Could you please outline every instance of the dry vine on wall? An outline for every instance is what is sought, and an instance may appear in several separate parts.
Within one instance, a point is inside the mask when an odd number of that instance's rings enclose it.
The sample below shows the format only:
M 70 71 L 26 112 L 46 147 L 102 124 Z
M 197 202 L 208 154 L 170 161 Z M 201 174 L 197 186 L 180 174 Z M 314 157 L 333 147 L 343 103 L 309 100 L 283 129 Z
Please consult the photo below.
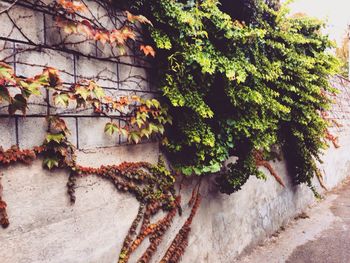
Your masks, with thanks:
M 43 144 L 29 149 L 21 149 L 16 145 L 7 150 L 0 147 L 0 167 L 7 167 L 18 163 L 29 164 L 38 158 L 43 159 L 43 166 L 49 170 L 64 169 L 68 172 L 67 192 L 72 203 L 76 201 L 75 191 L 76 181 L 81 177 L 95 175 L 111 182 L 119 192 L 127 192 L 133 195 L 140 203 L 139 211 L 125 239 L 119 257 L 119 262 L 128 262 L 130 256 L 147 237 L 151 243 L 137 262 L 149 262 L 170 226 L 177 212 L 181 210 L 180 196 L 175 191 L 175 175 L 167 169 L 162 157 L 156 165 L 144 162 L 104 166 L 98 168 L 84 167 L 76 163 L 76 148 L 68 139 L 70 132 L 63 118 L 55 112 L 59 109 L 75 113 L 91 108 L 94 115 L 106 117 L 105 132 L 110 135 L 121 134 L 131 143 L 138 143 L 143 140 L 158 139 L 163 135 L 165 125 L 171 123 L 171 118 L 167 113 L 167 109 L 156 99 L 144 99 L 137 95 L 123 96 L 109 96 L 96 80 L 82 78 L 76 79 L 73 83 L 69 83 L 61 76 L 72 74 L 68 71 L 45 66 L 41 73 L 32 77 L 16 74 L 16 58 L 25 52 L 52 50 L 68 52 L 80 56 L 121 63 L 127 57 L 132 58 L 130 62 L 147 63 L 149 57 L 155 56 L 155 52 L 151 46 L 146 44 L 138 37 L 141 33 L 140 24 L 152 24 L 146 17 L 134 15 L 128 12 L 118 13 L 108 8 L 108 4 L 97 1 L 87 4 L 82 1 L 70 1 L 62 0 L 49 4 L 39 1 L 24 1 L 11 2 L 5 9 L 0 11 L 1 16 L 5 15 L 13 24 L 10 35 L 16 30 L 25 40 L 27 47 L 11 49 L 9 55 L 4 58 L 0 64 L 0 107 L 8 109 L 8 116 L 22 116 L 31 115 L 30 109 L 32 98 L 43 97 L 47 104 L 48 109 L 45 116 L 47 121 L 47 134 Z M 63 31 L 63 36 L 54 44 L 47 44 L 48 33 L 45 27 L 45 41 L 41 43 L 34 42 L 12 18 L 13 10 L 18 6 L 40 12 L 53 20 L 52 30 Z M 186 247 L 191 223 L 200 203 L 199 189 L 194 189 L 192 211 L 185 224 L 174 240 L 161 262 L 178 262 Z M 102 53 L 108 45 L 109 56 L 95 56 L 70 47 L 84 43 L 93 43 L 96 54 Z M 0 181 L 0 223 L 3 228 L 9 227 L 10 222 L 6 212 L 7 205 L 2 196 L 2 186 Z M 96 17 L 89 6 L 96 5 L 107 10 L 103 18 L 107 18 L 114 23 L 108 23 L 109 29 L 101 24 L 101 17 Z M 139 85 L 144 77 L 130 74 L 117 85 L 129 79 Z M 152 218 L 161 210 L 166 212 L 164 217 L 153 223 Z M 3 51 L 8 51 L 6 47 L 11 38 L 1 36 L 1 40 L 6 41 Z M 25 62 L 25 67 L 34 68 L 37 61 Z M 99 72 L 94 79 L 105 80 Z M 78 36 L 73 43 L 72 36 Z

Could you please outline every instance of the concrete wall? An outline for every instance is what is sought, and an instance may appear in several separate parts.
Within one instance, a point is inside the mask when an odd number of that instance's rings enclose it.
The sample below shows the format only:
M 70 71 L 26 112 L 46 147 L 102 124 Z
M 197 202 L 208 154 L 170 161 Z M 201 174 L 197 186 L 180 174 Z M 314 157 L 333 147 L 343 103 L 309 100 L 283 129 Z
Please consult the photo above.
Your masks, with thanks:
M 74 206 L 70 205 L 66 192 L 67 175 L 62 172 L 51 173 L 42 169 L 40 159 L 29 166 L 17 165 L 1 170 L 0 174 L 4 190 L 3 197 L 8 204 L 8 212 L 11 224 L 6 230 L 0 229 L 0 263 L 50 262 L 65 263 L 93 262 L 106 263 L 115 262 L 128 229 L 138 210 L 138 202 L 130 195 L 117 193 L 114 187 L 108 182 L 92 176 L 78 179 L 76 192 L 77 200 Z M 267 182 L 262 182 L 252 176 L 242 190 L 230 196 L 220 194 L 209 179 L 203 181 L 201 189 L 203 201 L 198 213 L 194 220 L 188 248 L 183 258 L 183 262 L 190 263 L 194 262 L 229 263 L 246 248 L 258 243 L 277 230 L 289 220 L 315 201 L 312 192 L 304 185 L 293 187 L 287 174 L 285 163 L 283 161 L 271 163 L 286 184 L 286 188 L 282 188 L 267 172 Z M 102 62 L 69 51 L 73 46 L 63 52 L 57 50 L 24 52 L 19 56 L 10 56 L 7 61 L 13 64 L 19 74 L 34 74 L 40 72 L 41 68 L 34 68 L 26 63 L 34 58 L 43 65 L 50 65 L 66 71 L 66 80 L 68 84 L 80 77 L 80 73 L 93 76 L 96 70 L 108 75 L 105 79 L 99 79 L 107 90 L 115 95 L 134 93 L 149 97 L 153 92 L 148 84 L 142 88 L 126 84 L 120 80 L 131 72 L 147 72 L 147 68 L 139 67 L 137 62 L 129 60 L 133 66 L 128 65 L 127 58 Z M 104 119 L 86 116 L 82 117 L 80 112 L 65 118 L 72 129 L 72 139 L 79 149 L 78 154 L 78 163 L 97 167 L 103 164 L 115 164 L 125 161 L 143 161 L 156 162 L 159 152 L 157 144 L 148 143 L 135 146 L 117 146 L 124 142 L 119 138 L 108 138 L 103 133 Z M 329 115 L 343 126 L 331 128 L 331 132 L 339 137 L 340 148 L 331 147 L 325 153 L 320 169 L 324 173 L 326 185 L 331 188 L 337 185 L 350 173 L 350 156 L 348 152 L 350 144 L 350 110 L 348 90 L 350 84 L 339 77 L 332 81 L 342 91 L 335 99 L 335 106 Z M 5 149 L 16 143 L 24 148 L 42 143 L 46 127 L 43 118 L 47 109 L 47 100 L 40 103 L 33 102 L 27 118 L 20 117 L 8 118 L 5 111 L 0 119 L 0 143 Z M 10 14 L 22 25 L 25 34 L 37 43 L 54 41 L 56 36 L 46 14 L 34 13 L 24 7 L 19 7 Z M 197 182 L 193 179 L 186 181 L 182 192 L 183 198 L 184 216 L 176 218 L 152 261 L 157 263 L 185 220 L 189 212 L 185 202 L 190 198 L 191 186 Z M 27 39 L 14 28 L 0 26 L 0 46 L 2 58 L 21 47 Z M 89 48 L 96 50 L 95 43 L 77 49 L 89 53 Z M 0 15 L 0 24 L 10 24 L 7 16 Z M 141 247 L 130 261 L 135 262 Z

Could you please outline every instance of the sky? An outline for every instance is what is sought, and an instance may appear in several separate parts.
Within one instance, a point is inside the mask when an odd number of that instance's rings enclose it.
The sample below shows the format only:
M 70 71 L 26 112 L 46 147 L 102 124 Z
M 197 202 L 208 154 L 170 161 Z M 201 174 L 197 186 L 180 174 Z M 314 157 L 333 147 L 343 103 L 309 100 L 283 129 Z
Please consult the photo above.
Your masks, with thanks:
M 344 36 L 348 24 L 350 24 L 350 0 L 294 0 L 294 3 L 290 4 L 290 6 L 292 13 L 302 12 L 315 17 L 323 19 L 326 19 L 328 26 L 326 31 L 330 36 L 331 39 L 337 41 L 338 44 L 340 44 Z

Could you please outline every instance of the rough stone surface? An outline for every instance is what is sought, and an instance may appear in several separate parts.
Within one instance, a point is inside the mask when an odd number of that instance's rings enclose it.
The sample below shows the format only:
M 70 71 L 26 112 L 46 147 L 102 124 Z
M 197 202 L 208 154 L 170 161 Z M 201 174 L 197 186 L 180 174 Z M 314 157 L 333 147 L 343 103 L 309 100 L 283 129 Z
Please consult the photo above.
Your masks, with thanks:
M 146 78 L 147 74 L 146 69 L 120 64 L 119 67 L 119 78 L 122 83 L 123 81 L 123 89 L 137 90 L 142 91 L 149 91 L 150 89 L 149 84 Z
M 35 146 L 42 145 L 46 137 L 48 125 L 46 119 L 42 117 L 36 118 L 28 118 L 20 117 L 22 118 L 18 118 L 18 128 L 19 146 L 20 148 L 25 149 L 31 148 Z
M 0 14 L 0 20 L 2 25 L 8 25 L 6 26 L 0 26 L 0 36 L 10 38 L 16 40 L 26 41 L 29 39 L 33 42 L 37 44 L 43 42 L 44 34 L 44 20 L 42 14 L 26 8 L 18 6 L 14 6 L 10 11 L 8 15 L 5 13 Z M 3 10 L 9 6 L 9 4 L 2 1 L 0 4 L 1 10 Z M 15 21 L 18 27 L 19 28 L 13 27 L 12 21 Z
M 28 51 L 29 46 L 21 44 L 17 44 L 16 47 L 20 53 L 16 56 L 16 74 L 22 76 L 31 77 L 41 73 L 45 67 L 53 67 L 59 70 L 62 81 L 68 83 L 74 83 L 74 70 L 73 55 L 62 52 L 55 51 L 48 49 L 42 49 L 40 52 L 36 51 Z
M 263 258 L 264 262 L 277 263 L 346 263 L 350 262 L 350 243 L 349 238 L 350 220 L 350 181 L 348 178 L 341 186 L 327 194 L 325 200 L 323 200 L 299 215 L 284 228 L 281 229 L 260 246 L 242 256 L 233 262 L 240 263 L 260 263 Z
M 76 192 L 77 200 L 74 206 L 70 205 L 66 192 L 67 175 L 63 172 L 58 171 L 51 173 L 42 169 L 40 159 L 29 167 L 21 165 L 5 169 L 1 171 L 4 190 L 3 196 L 9 206 L 8 212 L 12 226 L 5 230 L 1 229 L 0 240 L 0 257 L 2 263 L 28 262 L 114 262 L 117 257 L 122 244 L 122 239 L 126 234 L 130 224 L 138 210 L 138 202 L 128 194 L 118 195 L 111 183 L 95 177 L 82 178 L 78 179 Z M 97 167 L 101 164 L 115 164 L 126 160 L 131 161 L 145 161 L 155 162 L 158 156 L 158 145 L 149 144 L 149 145 L 108 149 L 94 150 L 79 153 L 78 160 L 81 164 Z M 125 160 L 123 156 L 129 156 Z
M 118 88 L 118 87 L 117 64 L 111 62 L 99 63 L 98 60 L 92 59 L 88 59 L 81 56 L 77 61 L 77 70 L 78 80 L 85 79 L 89 79 L 97 81 L 97 83 L 103 87 Z
M 119 144 L 119 134 L 114 134 L 111 136 L 104 133 L 105 126 L 110 120 L 106 118 L 80 118 L 78 122 L 79 146 L 82 149 L 91 149 L 95 147 L 107 147 L 114 146 Z
M 116 47 L 112 48 L 109 44 L 103 45 L 82 35 L 69 35 L 58 27 L 54 17 L 49 14 L 38 11 L 34 11 L 27 7 L 13 6 L 8 15 L 4 13 L 0 14 L 0 36 L 5 40 L 0 40 L 0 59 L 13 66 L 16 74 L 22 77 L 32 77 L 41 73 L 44 68 L 49 66 L 58 69 L 65 88 L 70 89 L 72 84 L 84 80 L 92 80 L 105 89 L 106 95 L 114 97 L 137 95 L 147 98 L 154 97 L 150 90 L 148 79 L 149 70 L 143 68 L 147 64 L 136 63 L 134 56 L 135 47 L 132 42 L 128 43 L 129 47 L 125 49 L 130 53 L 122 56 Z M 53 100 L 53 90 L 48 91 L 42 90 L 42 96 L 32 96 L 28 101 L 28 108 L 26 112 L 27 121 L 18 122 L 19 125 L 5 125 L 19 131 L 17 143 L 21 146 L 31 146 L 35 143 L 43 140 L 43 126 L 41 120 L 39 126 L 39 132 L 35 131 L 39 119 L 45 119 L 49 110 L 51 114 L 59 114 L 72 118 L 76 117 L 78 125 L 72 126 L 72 120 L 68 126 L 73 127 L 71 139 L 76 146 L 80 143 L 83 148 L 105 147 L 116 146 L 121 142 L 118 135 L 111 138 L 106 137 L 103 133 L 104 124 L 93 111 L 92 106 L 85 109 L 77 109 L 73 102 L 66 108 L 54 105 Z M 125 17 L 118 13 L 113 15 L 104 3 L 91 2 L 86 3 L 92 12 L 85 14 L 91 18 L 98 19 L 100 24 L 110 30 L 120 27 Z M 0 106 L 0 117 L 5 119 L 8 112 L 8 105 L 3 101 Z M 81 127 L 96 130 L 102 133 L 90 136 L 84 133 Z M 9 137 L 3 138 L 5 148 L 10 147 L 10 143 L 15 142 Z M 10 90 L 12 96 L 21 91 L 14 88 Z M 2 9 L 8 8 L 9 4 L 1 2 Z M 53 0 L 46 0 L 42 2 L 49 4 Z M 40 44 L 40 48 L 32 44 Z M 119 115 L 117 112 L 109 115 Z M 125 137 L 121 141 L 125 143 Z M 14 26 L 13 21 L 18 27 Z M 4 133 L 7 137 L 8 132 Z
M 16 144 L 16 136 L 15 119 L 11 118 L 0 118 L 0 146 L 6 149 L 10 148 L 11 146 Z

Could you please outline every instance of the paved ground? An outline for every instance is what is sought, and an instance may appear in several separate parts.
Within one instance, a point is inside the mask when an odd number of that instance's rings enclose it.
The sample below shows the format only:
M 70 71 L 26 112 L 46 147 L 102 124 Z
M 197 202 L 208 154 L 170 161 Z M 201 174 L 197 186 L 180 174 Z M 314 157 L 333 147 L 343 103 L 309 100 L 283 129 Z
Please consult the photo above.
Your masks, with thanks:
M 328 194 L 325 199 L 314 207 L 302 214 L 287 226 L 277 233 L 262 245 L 234 262 L 241 263 L 331 263 L 350 263 L 350 181 L 346 181 L 344 185 L 333 191 Z

